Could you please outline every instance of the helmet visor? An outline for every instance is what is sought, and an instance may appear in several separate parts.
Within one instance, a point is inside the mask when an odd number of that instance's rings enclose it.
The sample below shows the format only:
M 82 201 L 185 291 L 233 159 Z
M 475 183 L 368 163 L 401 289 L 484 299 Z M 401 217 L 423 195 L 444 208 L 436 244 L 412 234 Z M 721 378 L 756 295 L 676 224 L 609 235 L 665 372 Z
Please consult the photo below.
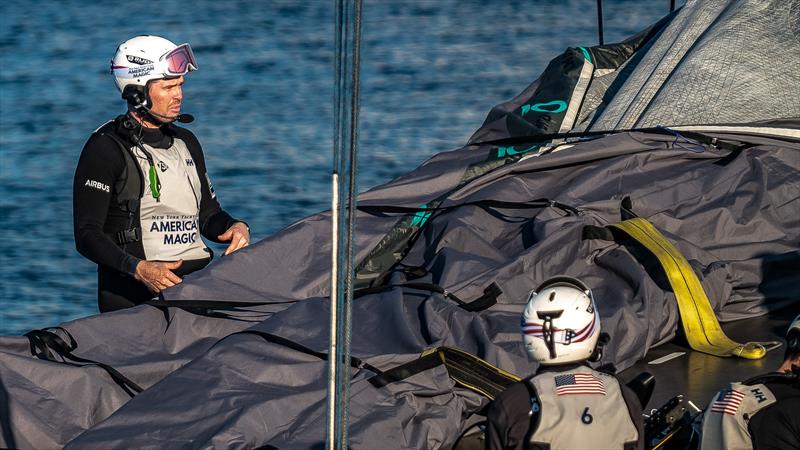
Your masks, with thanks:
M 188 43 L 183 43 L 163 56 L 162 60 L 165 64 L 165 71 L 167 75 L 176 76 L 181 76 L 192 70 L 197 70 L 198 66 L 190 46 Z

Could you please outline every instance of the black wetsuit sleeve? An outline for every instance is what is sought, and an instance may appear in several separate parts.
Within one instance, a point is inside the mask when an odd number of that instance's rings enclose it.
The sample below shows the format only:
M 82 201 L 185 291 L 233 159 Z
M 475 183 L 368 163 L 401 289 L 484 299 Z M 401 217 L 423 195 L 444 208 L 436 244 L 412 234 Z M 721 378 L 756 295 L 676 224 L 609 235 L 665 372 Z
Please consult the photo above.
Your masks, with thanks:
M 87 142 L 82 151 L 76 170 L 73 183 L 73 220 L 75 244 L 79 253 L 97 264 L 106 266 L 124 273 L 133 274 L 140 259 L 125 252 L 104 232 L 113 195 L 115 183 L 125 169 L 125 161 L 120 148 L 109 136 L 93 135 Z
M 752 440 L 754 450 L 800 449 L 800 391 L 788 385 L 780 385 L 768 384 L 767 386 L 779 400 L 753 416 L 748 425 Z
M 620 385 L 621 393 L 624 400 L 629 411 L 630 416 L 637 430 L 638 438 L 636 448 L 641 450 L 645 450 L 645 445 L 643 409 L 637 396 L 621 379 L 617 378 Z
M 528 441 L 531 424 L 536 418 L 529 415 L 531 408 L 531 394 L 525 382 L 519 382 L 513 384 L 503 392 L 490 404 L 487 415 L 487 424 L 485 432 L 485 450 L 520 450 L 529 448 Z
M 213 187 L 208 176 L 203 152 L 199 142 L 193 134 L 181 128 L 177 136 L 185 142 L 190 153 L 195 162 L 201 185 L 201 196 L 199 218 L 199 225 L 201 234 L 206 238 L 217 243 L 222 242 L 216 237 L 223 233 L 236 222 L 246 222 L 234 218 L 221 208 L 214 192 Z

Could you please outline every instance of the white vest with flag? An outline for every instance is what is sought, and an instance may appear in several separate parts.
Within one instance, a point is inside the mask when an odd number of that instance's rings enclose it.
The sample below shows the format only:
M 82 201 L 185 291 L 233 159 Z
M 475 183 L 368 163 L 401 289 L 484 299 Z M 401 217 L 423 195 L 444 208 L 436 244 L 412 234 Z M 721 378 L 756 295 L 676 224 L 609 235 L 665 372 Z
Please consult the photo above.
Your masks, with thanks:
M 621 392 L 619 381 L 613 376 L 583 366 L 564 372 L 546 372 L 539 374 L 529 381 L 538 395 L 531 411 L 538 412 L 538 420 L 529 442 L 552 448 L 579 449 L 622 449 L 635 448 L 638 438 L 638 433 Z
M 731 383 L 727 388 L 720 391 L 716 394 L 704 413 L 702 427 L 701 450 L 753 450 L 752 440 L 748 430 L 748 422 L 755 414 L 764 408 L 776 402 L 774 394 L 763 384 L 746 385 L 741 383 Z

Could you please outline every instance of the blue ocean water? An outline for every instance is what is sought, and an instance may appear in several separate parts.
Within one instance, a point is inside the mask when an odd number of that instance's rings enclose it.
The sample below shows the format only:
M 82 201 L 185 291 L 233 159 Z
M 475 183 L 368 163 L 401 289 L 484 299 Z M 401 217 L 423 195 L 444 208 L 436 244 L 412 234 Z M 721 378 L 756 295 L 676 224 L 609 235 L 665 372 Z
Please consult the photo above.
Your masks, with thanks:
M 326 0 L 251 2 L 210 0 L 146 2 L 23 1 L 5 0 L 0 7 L 0 335 L 18 334 L 96 313 L 96 266 L 76 253 L 72 232 L 72 176 L 83 144 L 93 130 L 125 109 L 107 69 L 117 44 L 137 34 L 159 34 L 177 43 L 190 42 L 201 68 L 189 75 L 184 90 L 184 110 L 198 119 L 187 127 L 197 135 L 204 147 L 210 174 L 224 208 L 249 223 L 256 241 L 272 234 L 299 219 L 329 207 L 333 119 L 334 1 Z M 549 61 L 570 46 L 590 46 L 598 43 L 595 0 L 548 1 L 392 0 L 363 0 L 359 189 L 363 191 L 409 171 L 434 154 L 462 146 L 493 106 L 514 96 L 536 79 Z M 603 13 L 606 43 L 621 41 L 668 13 L 669 1 L 605 0 Z

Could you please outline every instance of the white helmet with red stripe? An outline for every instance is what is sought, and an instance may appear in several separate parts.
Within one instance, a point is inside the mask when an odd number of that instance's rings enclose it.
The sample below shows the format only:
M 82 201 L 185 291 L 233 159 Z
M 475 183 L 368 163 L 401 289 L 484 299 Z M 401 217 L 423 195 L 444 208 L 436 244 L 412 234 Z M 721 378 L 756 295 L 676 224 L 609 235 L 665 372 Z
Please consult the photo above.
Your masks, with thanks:
M 543 365 L 553 365 L 584 361 L 591 357 L 595 349 L 600 333 L 600 321 L 591 291 L 585 284 L 575 278 L 560 276 L 549 279 L 531 292 L 523 314 L 522 323 L 523 340 L 526 350 L 532 359 Z

